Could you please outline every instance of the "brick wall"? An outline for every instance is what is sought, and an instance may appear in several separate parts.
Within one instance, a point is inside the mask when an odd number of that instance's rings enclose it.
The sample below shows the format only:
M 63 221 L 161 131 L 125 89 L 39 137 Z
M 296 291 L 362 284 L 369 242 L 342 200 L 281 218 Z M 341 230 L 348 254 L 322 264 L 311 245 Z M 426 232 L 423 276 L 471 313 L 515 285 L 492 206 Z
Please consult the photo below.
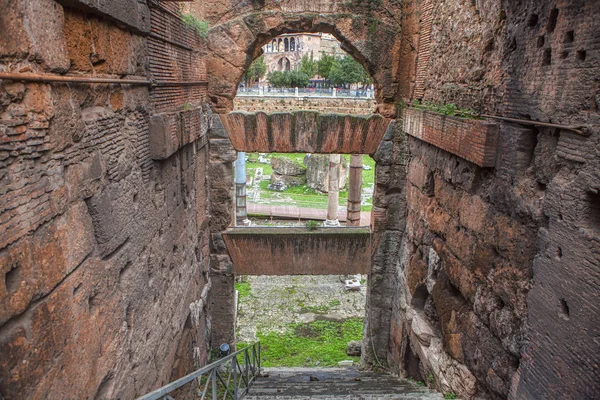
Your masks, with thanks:
M 206 137 L 210 122 L 203 88 L 185 89 L 170 97 L 168 90 L 120 85 L 53 84 L 0 81 L 0 354 L 0 398 L 134 398 L 184 374 L 207 361 L 209 350 L 209 250 L 208 147 L 199 138 Z M 199 48 L 185 54 L 173 47 L 159 55 L 170 69 L 161 76 L 149 55 L 164 37 L 174 41 L 190 37 L 200 45 L 202 41 L 162 10 L 152 9 L 153 20 L 170 20 L 163 26 L 174 34 L 160 36 L 161 29 L 150 30 L 150 10 L 140 2 L 115 2 L 114 7 L 105 7 L 108 2 L 36 0 L 10 2 L 0 17 L 0 24 L 9 34 L 0 38 L 0 70 L 14 72 L 67 73 L 117 78 L 148 79 L 148 69 L 153 79 L 186 79 L 193 74 L 188 69 L 203 70 Z M 172 133 L 179 138 L 169 153 L 154 158 L 149 123 L 158 112 L 171 116 L 178 123 Z M 191 109 L 181 110 L 182 103 L 192 103 Z
M 588 2 L 532 2 L 524 6 L 516 1 L 496 3 L 449 1 L 434 4 L 431 34 L 424 28 L 419 43 L 430 44 L 430 58 L 420 57 L 416 71 L 424 74 L 423 99 L 443 104 L 452 103 L 489 113 L 548 122 L 588 126 L 592 135 L 586 138 L 565 130 L 500 123 L 492 130 L 474 128 L 478 122 L 467 122 L 407 108 L 400 116 L 410 151 L 394 154 L 394 144 L 387 144 L 394 164 L 406 162 L 406 211 L 393 215 L 374 208 L 374 216 L 385 224 L 406 219 L 404 236 L 388 231 L 387 255 L 395 265 L 395 283 L 385 291 L 392 304 L 388 361 L 401 375 L 421 379 L 442 390 L 454 392 L 467 399 L 486 395 L 492 398 L 593 398 L 598 389 L 597 377 L 598 347 L 591 334 L 599 312 L 591 306 L 600 289 L 591 277 L 600 266 L 596 217 L 598 154 L 598 92 L 593 74 L 598 74 L 597 24 L 592 25 L 600 10 Z M 387 186 L 384 193 L 376 191 L 374 200 L 387 207 L 403 205 Z M 492 141 L 478 141 L 491 151 L 462 145 L 464 136 L 483 137 L 490 133 Z M 423 1 L 420 16 L 427 15 L 430 4 Z M 393 140 L 402 142 L 402 132 L 397 132 Z M 387 182 L 387 172 L 381 171 L 383 182 Z

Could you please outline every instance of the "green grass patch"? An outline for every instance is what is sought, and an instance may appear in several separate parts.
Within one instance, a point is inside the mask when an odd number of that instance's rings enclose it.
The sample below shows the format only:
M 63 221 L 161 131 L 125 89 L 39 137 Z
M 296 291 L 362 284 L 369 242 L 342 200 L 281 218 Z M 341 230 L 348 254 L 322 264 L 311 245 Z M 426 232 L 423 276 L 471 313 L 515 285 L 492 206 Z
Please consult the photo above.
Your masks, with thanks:
M 275 204 L 293 205 L 303 208 L 308 208 L 327 209 L 327 193 L 320 193 L 311 188 L 306 185 L 289 187 L 285 191 L 279 192 L 268 189 L 270 181 L 264 180 L 259 183 L 260 195 L 260 203 L 265 204 Z M 269 164 L 262 164 L 257 162 L 259 154 L 251 153 L 247 165 L 247 175 L 254 177 L 257 168 L 263 168 L 263 175 L 270 175 L 274 172 Z M 363 164 L 371 168 L 368 170 L 363 170 L 363 187 L 369 187 L 373 185 L 375 178 L 375 161 L 369 156 L 365 155 L 363 158 Z M 266 158 L 279 157 L 287 158 L 299 163 L 303 162 L 305 154 L 295 153 L 273 153 L 265 156 Z M 348 197 L 347 186 L 339 191 L 339 206 L 346 206 Z M 362 205 L 360 211 L 372 211 L 372 205 Z M 349 165 L 350 155 L 343 155 Z M 373 198 L 368 198 L 367 202 L 371 203 Z
M 282 367 L 337 366 L 339 361 L 351 359 L 358 363 L 360 357 L 348 357 L 345 352 L 348 341 L 362 340 L 363 320 L 358 317 L 341 322 L 327 321 L 317 321 L 307 324 L 299 323 L 289 324 L 285 332 L 281 333 L 273 332 L 264 333 L 260 329 L 257 336 L 261 343 L 262 363 L 263 367 Z
M 251 286 L 250 282 L 243 281 L 241 282 L 236 282 L 235 284 L 235 288 L 238 292 L 238 301 L 240 301 L 245 298 L 251 296 Z

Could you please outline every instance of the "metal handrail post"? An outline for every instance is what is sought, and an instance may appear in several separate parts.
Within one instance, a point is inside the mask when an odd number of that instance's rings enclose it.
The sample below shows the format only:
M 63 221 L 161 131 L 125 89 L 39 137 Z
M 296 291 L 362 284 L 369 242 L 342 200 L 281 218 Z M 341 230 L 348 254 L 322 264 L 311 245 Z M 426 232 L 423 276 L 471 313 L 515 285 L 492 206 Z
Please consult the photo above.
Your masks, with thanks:
M 234 394 L 234 400 L 238 400 L 238 395 L 237 376 L 237 364 L 238 366 L 237 356 L 232 359 L 233 378 Z
M 248 352 L 249 351 L 245 352 L 245 366 L 246 382 L 247 388 L 246 393 L 249 388 L 250 384 L 249 367 L 250 358 Z
M 216 400 L 217 398 L 217 381 L 216 383 L 217 375 L 217 371 L 215 367 L 212 372 L 212 395 L 213 400 Z

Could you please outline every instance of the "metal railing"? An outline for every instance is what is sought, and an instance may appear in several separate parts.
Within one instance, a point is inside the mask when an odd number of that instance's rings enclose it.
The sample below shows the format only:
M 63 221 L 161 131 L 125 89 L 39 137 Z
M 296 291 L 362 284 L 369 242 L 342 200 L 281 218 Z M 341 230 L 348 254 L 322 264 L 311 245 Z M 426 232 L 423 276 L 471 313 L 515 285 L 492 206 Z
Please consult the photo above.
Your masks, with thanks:
M 248 393 L 251 386 L 260 373 L 260 341 L 255 343 L 243 349 L 226 356 L 200 369 L 139 398 L 136 400 L 175 400 L 170 394 L 187 384 L 192 384 L 196 381 L 195 398 L 202 400 L 232 399 L 236 400 L 241 399 Z M 190 392 L 186 392 L 188 398 Z
M 356 89 L 343 89 L 337 88 L 334 92 L 333 88 L 297 88 L 283 88 L 265 87 L 261 88 L 255 87 L 240 87 L 237 92 L 237 96 L 248 97 L 296 97 L 341 98 L 370 99 L 374 99 L 374 91 L 370 90 Z

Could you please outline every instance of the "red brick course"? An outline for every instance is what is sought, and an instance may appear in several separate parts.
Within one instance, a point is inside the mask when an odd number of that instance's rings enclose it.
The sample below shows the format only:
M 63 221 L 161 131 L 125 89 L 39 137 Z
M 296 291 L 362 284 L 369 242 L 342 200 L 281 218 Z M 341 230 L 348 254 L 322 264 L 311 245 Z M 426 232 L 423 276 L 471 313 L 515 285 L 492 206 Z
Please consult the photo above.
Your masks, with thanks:
M 404 131 L 410 135 L 458 156 L 472 162 L 481 167 L 495 167 L 498 139 L 498 125 L 480 120 L 470 120 L 447 116 L 433 112 L 409 108 L 404 111 L 403 126 Z

